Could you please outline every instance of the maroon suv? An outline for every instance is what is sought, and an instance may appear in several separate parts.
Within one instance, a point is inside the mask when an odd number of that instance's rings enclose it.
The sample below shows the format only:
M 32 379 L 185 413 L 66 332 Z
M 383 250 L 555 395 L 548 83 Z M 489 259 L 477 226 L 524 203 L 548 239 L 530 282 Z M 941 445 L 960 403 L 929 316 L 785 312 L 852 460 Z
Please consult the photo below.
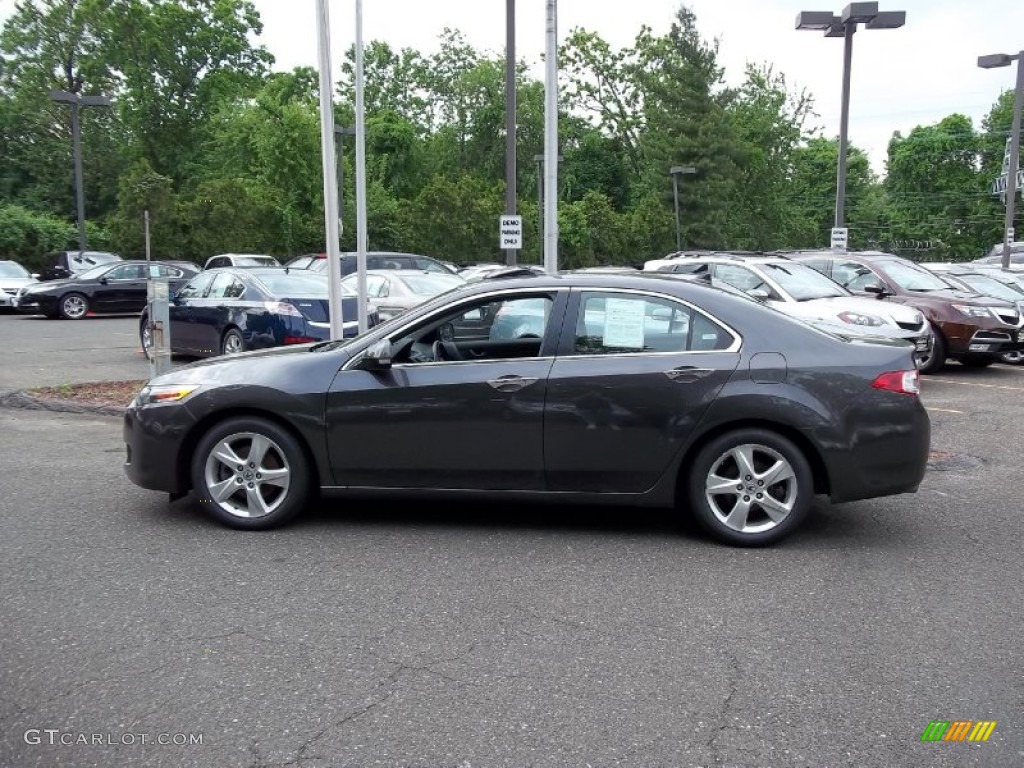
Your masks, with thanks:
M 880 252 L 856 252 L 811 251 L 788 254 L 821 272 L 854 293 L 872 294 L 877 297 L 913 306 L 928 318 L 934 333 L 933 354 L 922 363 L 922 373 L 938 371 L 949 357 L 966 366 L 983 367 L 997 361 L 1002 353 L 1024 349 L 1024 332 L 1021 315 L 1011 302 L 956 289 L 935 274 L 902 257 Z

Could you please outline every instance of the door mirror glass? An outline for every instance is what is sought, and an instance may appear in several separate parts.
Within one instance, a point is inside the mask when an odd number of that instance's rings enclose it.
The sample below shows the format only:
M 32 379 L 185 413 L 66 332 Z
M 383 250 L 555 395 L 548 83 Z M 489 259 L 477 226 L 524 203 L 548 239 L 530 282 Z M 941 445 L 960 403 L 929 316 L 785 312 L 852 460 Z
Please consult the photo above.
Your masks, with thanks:
M 392 344 L 386 339 L 377 342 L 370 346 L 364 353 L 359 363 L 356 367 L 361 370 L 376 371 L 389 370 L 392 365 Z
M 770 297 L 771 294 L 766 290 L 762 288 L 754 288 L 747 291 L 746 292 L 749 296 L 759 301 L 767 301 Z
M 109 281 L 107 277 L 101 277 L 99 280 L 100 284 L 107 285 Z

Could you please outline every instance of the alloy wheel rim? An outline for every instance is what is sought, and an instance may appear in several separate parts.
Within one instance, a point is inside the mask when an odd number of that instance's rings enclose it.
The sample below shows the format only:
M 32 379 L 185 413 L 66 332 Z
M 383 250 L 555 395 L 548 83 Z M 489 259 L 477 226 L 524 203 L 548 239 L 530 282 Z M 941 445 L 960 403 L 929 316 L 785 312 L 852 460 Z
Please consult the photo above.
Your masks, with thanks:
M 63 308 L 66 315 L 73 318 L 78 318 L 84 315 L 86 310 L 84 301 L 79 296 L 68 296 L 63 301 Z
M 743 444 L 729 449 L 716 459 L 708 473 L 705 484 L 705 498 L 716 519 L 730 529 L 740 533 L 754 534 L 769 531 L 781 524 L 791 513 L 797 500 L 798 490 L 796 474 L 791 464 L 776 450 L 760 444 Z
M 210 451 L 205 462 L 204 476 L 211 501 L 232 516 L 249 519 L 266 517 L 276 511 L 286 500 L 290 486 L 291 469 L 283 451 L 276 442 L 264 435 L 252 432 L 240 432 L 223 438 Z
M 237 354 L 242 351 L 241 338 L 235 333 L 231 333 L 225 338 L 224 345 L 224 354 Z
M 148 355 L 152 347 L 152 339 L 150 330 L 147 323 L 142 332 L 141 342 L 144 350 Z

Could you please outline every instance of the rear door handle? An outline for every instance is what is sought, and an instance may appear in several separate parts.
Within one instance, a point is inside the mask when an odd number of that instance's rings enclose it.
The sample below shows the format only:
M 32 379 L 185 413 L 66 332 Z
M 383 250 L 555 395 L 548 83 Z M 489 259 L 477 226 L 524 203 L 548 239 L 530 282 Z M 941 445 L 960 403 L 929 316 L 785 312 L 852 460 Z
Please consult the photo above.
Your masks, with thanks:
M 535 383 L 538 379 L 534 377 L 523 377 L 512 374 L 508 374 L 495 379 L 488 380 L 488 384 L 497 391 L 504 393 L 512 393 L 523 389 Z
M 676 383 L 692 383 L 701 379 L 715 372 L 714 369 L 694 367 L 695 366 L 681 366 L 670 370 L 664 371 L 664 374 L 672 381 Z

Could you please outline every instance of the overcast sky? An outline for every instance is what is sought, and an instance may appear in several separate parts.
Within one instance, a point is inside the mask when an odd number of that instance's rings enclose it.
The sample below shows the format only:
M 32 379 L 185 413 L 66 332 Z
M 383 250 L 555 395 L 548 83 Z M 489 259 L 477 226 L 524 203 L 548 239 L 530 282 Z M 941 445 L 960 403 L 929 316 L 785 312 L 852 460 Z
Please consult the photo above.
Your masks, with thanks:
M 855 36 L 850 128 L 851 141 L 869 151 L 876 170 L 883 173 L 886 147 L 894 129 L 907 133 L 914 125 L 931 123 L 953 112 L 965 113 L 978 123 L 1002 90 L 1012 88 L 1014 69 L 980 70 L 975 66 L 978 54 L 1017 51 L 1024 47 L 1024 0 L 882 0 L 882 10 L 907 10 L 907 26 L 895 31 L 861 31 Z M 820 32 L 795 32 L 793 23 L 799 10 L 840 10 L 845 0 L 820 5 L 814 0 L 688 0 L 704 36 L 720 38 L 720 58 L 730 84 L 741 80 L 746 62 L 770 62 L 794 84 L 806 88 L 815 96 L 820 122 L 828 136 L 838 134 L 843 41 L 824 38 Z M 446 26 L 459 29 L 475 47 L 496 52 L 504 51 L 505 0 L 364 0 L 364 38 L 385 40 L 395 48 L 409 46 L 428 53 L 436 49 L 438 36 Z M 615 46 L 627 46 L 644 23 L 659 33 L 668 30 L 678 0 L 560 0 L 559 29 L 561 37 L 578 25 L 597 32 Z M 277 59 L 277 69 L 316 64 L 315 0 L 253 0 L 265 23 L 262 41 Z M 544 48 L 544 0 L 517 0 L 518 55 L 532 64 L 537 77 L 544 76 L 540 56 Z M 343 52 L 354 41 L 354 0 L 330 0 L 335 74 Z M 0 0 L 0 18 L 10 14 L 14 0 Z

